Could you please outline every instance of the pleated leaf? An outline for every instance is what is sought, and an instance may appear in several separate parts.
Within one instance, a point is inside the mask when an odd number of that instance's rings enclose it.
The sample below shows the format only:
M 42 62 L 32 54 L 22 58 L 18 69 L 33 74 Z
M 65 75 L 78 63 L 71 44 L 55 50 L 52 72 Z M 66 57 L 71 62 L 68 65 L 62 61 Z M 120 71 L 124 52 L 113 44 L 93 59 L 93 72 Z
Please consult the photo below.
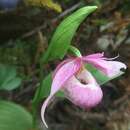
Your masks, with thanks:
M 45 54 L 43 54 L 41 59 L 45 64 L 45 62 L 57 59 L 62 59 L 66 53 L 70 45 L 72 39 L 76 31 L 83 20 L 91 13 L 95 10 L 96 10 L 97 7 L 95 6 L 88 6 L 81 8 L 63 20 L 59 26 L 57 28 L 51 40 L 48 48 Z
M 18 105 L 11 102 L 0 100 L 0 130 L 31 130 L 32 126 L 32 117 L 29 112 L 28 112 L 22 107 Z

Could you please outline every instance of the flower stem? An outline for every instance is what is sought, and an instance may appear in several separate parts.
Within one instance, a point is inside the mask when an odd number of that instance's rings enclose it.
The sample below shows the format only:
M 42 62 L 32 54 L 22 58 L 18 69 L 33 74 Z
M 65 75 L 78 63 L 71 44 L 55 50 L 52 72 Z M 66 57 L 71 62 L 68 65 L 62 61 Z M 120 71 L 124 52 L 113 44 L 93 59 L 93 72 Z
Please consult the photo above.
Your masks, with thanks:
M 43 70 L 42 72 L 43 68 L 43 65 L 40 61 L 40 71 L 39 75 L 40 79 L 40 84 L 36 91 L 32 101 L 32 108 L 33 122 L 33 127 L 36 128 L 36 123 L 37 125 L 36 121 L 37 115 L 36 117 L 37 113 L 37 109 L 39 102 L 39 97 L 41 90 L 42 87 L 41 87 L 43 76 Z

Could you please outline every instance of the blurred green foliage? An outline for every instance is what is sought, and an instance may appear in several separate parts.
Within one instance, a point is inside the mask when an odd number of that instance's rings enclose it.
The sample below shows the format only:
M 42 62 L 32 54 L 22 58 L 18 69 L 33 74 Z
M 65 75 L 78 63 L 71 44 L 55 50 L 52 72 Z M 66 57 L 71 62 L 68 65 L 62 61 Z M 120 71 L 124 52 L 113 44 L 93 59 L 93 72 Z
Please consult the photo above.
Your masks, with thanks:
M 36 43 L 32 42 L 34 41 L 29 42 L 27 41 L 17 40 L 15 41 L 9 42 L 8 44 L 4 45 L 3 44 L 1 48 L 0 46 L 0 62 L 4 64 L 19 65 L 17 66 L 29 65 L 33 63 L 33 59 L 35 54 L 36 48 Z
M 21 82 L 22 79 L 19 77 L 18 78 L 17 72 L 15 67 L 7 65 L 0 64 L 0 89 L 7 90 L 11 90 L 15 89 L 20 86 Z
M 8 101 L 6 101 L 0 100 L 0 130 L 31 130 L 32 126 L 32 118 L 31 114 L 27 111 L 21 106 Z

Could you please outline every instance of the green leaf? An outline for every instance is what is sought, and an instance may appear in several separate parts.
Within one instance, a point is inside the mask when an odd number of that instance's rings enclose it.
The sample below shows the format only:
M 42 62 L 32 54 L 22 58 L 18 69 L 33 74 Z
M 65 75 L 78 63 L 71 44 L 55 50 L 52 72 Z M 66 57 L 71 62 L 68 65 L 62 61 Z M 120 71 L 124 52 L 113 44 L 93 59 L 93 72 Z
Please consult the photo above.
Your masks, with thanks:
M 0 65 L 0 73 L 1 71 L 0 76 L 0 80 L 1 78 L 0 83 L 2 83 L 4 79 L 5 82 L 7 82 L 13 79 L 16 75 L 16 69 L 14 67 L 1 64 Z M 7 75 L 8 75 L 8 76 L 7 77 Z
M 42 55 L 41 60 L 42 62 L 46 63 L 48 61 L 54 60 L 58 58 L 62 59 L 66 53 L 68 49 L 72 39 L 77 29 L 82 21 L 91 13 L 97 9 L 97 7 L 95 6 L 87 6 L 85 7 L 84 7 L 78 10 L 69 16 L 61 22 L 61 23 L 57 28 L 51 40 L 48 48 L 45 54 Z
M 47 97 L 49 95 L 51 87 L 52 79 L 52 74 L 51 73 L 49 74 L 44 78 L 46 79 L 43 79 L 41 86 L 41 88 L 39 96 L 39 100 L 43 99 L 43 97 Z
M 22 78 L 17 77 L 7 82 L 4 82 L 1 87 L 1 88 L 9 91 L 10 90 L 12 90 L 16 88 L 20 85 L 22 80 L 20 79 Z
M 22 107 L 13 103 L 6 101 L 0 101 L 0 130 L 31 130 L 32 126 L 32 117 L 29 112 L 28 112 Z
M 12 66 L 0 64 L 0 73 L 1 71 L 0 76 L 0 89 L 8 90 L 12 90 L 18 87 L 19 87 L 19 86 L 21 83 L 21 78 L 17 76 L 16 68 Z
M 123 74 L 125 73 L 123 72 L 122 72 L 115 76 L 111 78 L 108 77 L 103 73 L 99 70 L 97 69 L 93 66 L 89 64 L 86 65 L 87 70 L 89 70 L 95 78 L 97 82 L 101 85 L 102 85 L 110 81 L 111 80 L 112 80 L 122 75 Z

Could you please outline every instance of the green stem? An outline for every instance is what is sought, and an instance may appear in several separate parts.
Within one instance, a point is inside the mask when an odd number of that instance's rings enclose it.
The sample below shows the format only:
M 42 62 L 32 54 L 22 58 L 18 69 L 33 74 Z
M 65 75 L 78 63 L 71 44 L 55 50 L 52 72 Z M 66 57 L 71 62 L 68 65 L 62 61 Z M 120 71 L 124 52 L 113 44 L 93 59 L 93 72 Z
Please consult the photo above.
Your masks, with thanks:
M 75 47 L 71 45 L 69 49 L 69 51 L 73 53 L 75 56 L 80 57 L 82 56 L 79 50 Z
M 36 117 L 37 113 L 37 108 L 39 103 L 39 99 L 38 101 L 40 93 L 42 86 L 41 88 L 43 76 L 43 70 L 42 72 L 43 68 L 43 65 L 40 61 L 40 75 L 39 73 L 40 77 L 40 84 L 36 92 L 35 93 L 34 97 L 32 101 L 32 108 L 33 122 L 33 127 L 36 128 L 36 118 L 37 116 Z

